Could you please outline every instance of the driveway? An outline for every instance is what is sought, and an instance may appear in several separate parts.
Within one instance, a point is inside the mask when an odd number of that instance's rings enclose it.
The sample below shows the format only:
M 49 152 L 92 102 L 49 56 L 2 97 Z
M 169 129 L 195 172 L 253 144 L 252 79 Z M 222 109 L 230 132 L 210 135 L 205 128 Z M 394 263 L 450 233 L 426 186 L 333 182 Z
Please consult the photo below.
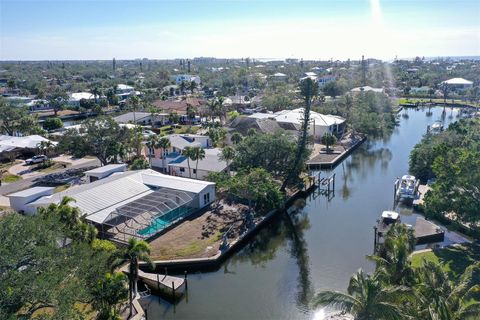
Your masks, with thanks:
M 70 169 L 78 169 L 90 167 L 95 166 L 100 166 L 100 160 L 96 159 L 87 159 L 83 161 L 79 161 L 75 164 L 73 164 L 67 168 L 58 170 L 54 172 L 44 173 L 39 173 L 39 175 L 31 177 L 26 177 L 22 179 L 12 183 L 7 184 L 3 184 L 0 187 L 0 195 L 5 195 L 19 191 L 29 188 L 34 184 L 42 177 L 48 174 L 57 173 L 63 172 Z

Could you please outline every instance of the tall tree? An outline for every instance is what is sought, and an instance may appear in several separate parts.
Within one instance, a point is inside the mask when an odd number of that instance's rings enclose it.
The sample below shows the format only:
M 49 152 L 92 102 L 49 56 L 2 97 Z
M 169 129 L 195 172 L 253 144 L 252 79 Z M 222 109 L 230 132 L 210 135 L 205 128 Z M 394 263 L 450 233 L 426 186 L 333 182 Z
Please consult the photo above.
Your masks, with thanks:
M 189 175 L 189 178 L 191 178 L 191 173 L 190 160 L 193 156 L 193 152 L 195 152 L 191 149 L 194 147 L 186 146 L 182 151 L 182 155 L 187 158 L 187 162 Z
M 154 158 L 155 150 L 157 147 L 158 149 L 159 140 L 157 135 L 150 135 L 148 139 L 146 143 L 145 142 L 147 149 L 148 147 L 148 155 L 150 169 L 152 166 L 152 155 Z M 153 155 L 152 153 L 151 151 L 153 151 Z
M 133 312 L 133 301 L 134 295 L 136 295 L 138 291 L 137 286 L 139 270 L 139 262 L 143 261 L 148 263 L 152 268 L 153 263 L 149 255 L 150 253 L 150 245 L 145 241 L 134 238 L 129 238 L 127 247 L 122 250 L 118 255 L 117 259 L 112 263 L 112 269 L 121 265 L 126 262 L 130 263 L 128 267 L 129 289 L 129 293 L 130 315 L 131 316 Z
M 242 141 L 243 137 L 239 132 L 235 132 L 231 135 L 230 139 L 233 144 L 236 145 L 240 143 Z
M 227 162 L 227 166 L 228 176 L 230 176 L 230 168 L 231 162 L 235 157 L 235 150 L 233 147 L 227 146 L 222 149 L 219 159 Z
M 306 148 L 308 140 L 308 133 L 310 118 L 310 114 L 312 103 L 314 99 L 318 94 L 318 84 L 311 79 L 308 78 L 300 82 L 300 93 L 303 99 L 304 103 L 304 112 L 301 133 L 296 154 L 295 160 L 289 174 L 282 184 L 281 191 L 284 192 L 287 186 L 296 175 L 297 177 L 300 171 L 303 166 L 302 161 L 304 159 L 306 152 Z
M 190 158 L 192 161 L 196 161 L 195 176 L 197 180 L 198 178 L 198 164 L 199 160 L 203 160 L 205 157 L 205 151 L 203 148 L 199 147 L 191 147 L 190 152 Z
M 57 116 L 58 111 L 62 110 L 65 106 L 68 100 L 68 94 L 62 89 L 58 88 L 54 90 L 54 91 L 49 97 L 48 101 L 50 106 L 54 111 L 54 115 Z
M 165 173 L 169 172 L 168 171 L 166 167 L 166 150 L 171 147 L 171 143 L 169 138 L 167 137 L 162 137 L 159 141 L 158 146 L 161 150 L 162 164 L 164 172 Z

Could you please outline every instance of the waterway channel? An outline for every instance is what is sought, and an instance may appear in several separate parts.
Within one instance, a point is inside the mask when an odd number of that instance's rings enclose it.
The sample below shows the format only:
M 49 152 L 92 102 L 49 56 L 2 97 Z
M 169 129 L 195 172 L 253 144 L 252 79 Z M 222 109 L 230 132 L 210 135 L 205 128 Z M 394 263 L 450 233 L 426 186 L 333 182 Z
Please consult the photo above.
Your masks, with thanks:
M 431 116 L 427 114 L 428 109 L 410 109 L 402 111 L 399 117 L 399 125 L 390 136 L 380 140 L 368 141 L 360 147 L 341 164 L 334 169 L 336 176 L 336 189 L 334 197 L 330 200 L 316 192 L 297 204 L 300 208 L 292 214 L 293 222 L 283 216 L 261 231 L 245 248 L 229 258 L 216 272 L 189 274 L 188 295 L 175 306 L 154 296 L 141 300 L 148 312 L 148 319 L 321 319 L 321 311 L 309 309 L 309 300 L 315 292 L 326 289 L 345 290 L 351 275 L 360 268 L 369 271 L 373 271 L 373 264 L 364 258 L 373 251 L 373 226 L 383 210 L 391 210 L 393 205 L 393 181 L 408 172 L 408 157 L 413 146 L 420 141 L 428 125 L 442 118 L 442 108 L 433 108 Z M 413 224 L 417 215 L 410 207 L 396 207 L 402 215 L 402 221 Z M 445 125 L 457 119 L 457 110 L 447 109 L 444 115 Z M 446 243 L 454 234 L 446 234 Z

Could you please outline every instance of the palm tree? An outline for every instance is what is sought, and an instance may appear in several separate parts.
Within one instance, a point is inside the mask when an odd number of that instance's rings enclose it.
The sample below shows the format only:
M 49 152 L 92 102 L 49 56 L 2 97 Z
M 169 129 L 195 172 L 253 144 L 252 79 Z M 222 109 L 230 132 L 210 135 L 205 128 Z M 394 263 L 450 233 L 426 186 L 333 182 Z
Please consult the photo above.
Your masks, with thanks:
M 295 176 L 298 175 L 301 164 L 302 159 L 305 154 L 306 147 L 308 139 L 308 131 L 310 119 L 310 112 L 313 101 L 318 94 L 319 89 L 318 84 L 311 79 L 308 78 L 300 82 L 300 92 L 305 104 L 302 127 L 301 136 L 299 140 L 298 146 L 293 166 L 288 175 L 285 179 L 280 190 L 284 192 L 286 187 Z
M 47 140 L 48 141 L 42 141 L 38 144 L 38 148 L 43 151 L 46 156 L 49 156 L 50 151 L 55 147 L 53 143 L 52 142 Z
M 162 137 L 159 141 L 157 147 L 162 149 L 162 163 L 164 172 L 168 171 L 167 170 L 165 162 L 165 155 L 166 149 L 170 148 L 171 144 L 170 140 L 166 137 Z
M 477 280 L 480 269 L 480 263 L 478 262 L 469 266 L 459 278 L 457 282 L 451 281 L 448 275 L 442 268 L 442 266 L 431 261 L 425 260 L 422 267 L 416 270 L 416 301 L 420 308 L 414 312 L 423 319 L 434 320 L 460 320 L 477 319 L 480 312 L 480 302 L 474 298 L 480 290 L 480 285 Z
M 189 174 L 190 179 L 191 178 L 191 174 L 190 159 L 192 158 L 193 154 L 193 152 L 192 147 L 186 146 L 182 151 L 182 155 L 187 158 L 187 162 Z
M 367 256 L 368 259 L 376 262 L 379 277 L 388 284 L 393 285 L 411 285 L 413 280 L 413 271 L 410 260 L 410 254 L 413 252 L 415 244 L 415 238 L 412 229 L 409 229 L 405 224 L 394 224 L 390 229 L 385 236 L 384 242 L 382 247 L 376 255 Z
M 335 291 L 324 291 L 319 293 L 314 297 L 313 302 L 314 307 L 326 306 L 335 307 L 341 311 L 350 314 L 356 320 L 369 320 L 373 319 L 380 320 L 392 320 L 403 319 L 406 317 L 397 302 L 398 296 L 407 294 L 409 290 L 402 287 L 384 287 L 376 274 L 369 276 L 360 269 L 350 280 L 348 288 L 348 294 Z
M 330 150 L 330 146 L 336 143 L 336 138 L 333 134 L 329 133 L 327 133 L 323 135 L 321 139 L 322 145 L 323 143 L 326 147 L 327 151 L 327 154 Z
M 233 144 L 236 145 L 242 141 L 243 140 L 243 136 L 238 132 L 234 132 L 231 136 L 231 138 L 230 139 Z
M 136 111 L 139 105 L 140 100 L 139 99 L 136 95 L 131 95 L 129 99 L 129 106 L 133 112 L 133 121 L 135 125 L 136 123 Z
M 185 81 L 182 81 L 180 84 L 180 90 L 182 95 L 184 95 L 186 87 L 187 86 Z
M 158 136 L 156 135 L 150 135 L 146 143 L 147 149 L 148 147 L 148 152 L 149 164 L 150 168 L 152 167 L 151 158 L 152 158 L 152 154 L 149 150 L 153 150 L 153 157 L 154 155 L 154 150 L 158 147 L 159 141 Z
M 226 147 L 222 149 L 219 159 L 223 161 L 226 161 L 227 163 L 228 176 L 230 177 L 230 161 L 234 159 L 235 157 L 235 150 L 233 147 L 227 146 Z
M 130 312 L 130 316 L 132 315 L 134 294 L 138 293 L 137 292 L 137 285 L 139 269 L 139 261 L 147 262 L 153 269 L 153 263 L 149 255 L 150 253 L 150 245 L 146 242 L 142 240 L 138 240 L 137 238 L 129 238 L 127 247 L 120 251 L 116 258 L 112 264 L 112 269 L 116 268 L 127 262 L 129 263 L 129 269 L 128 273 L 129 281 L 129 292 Z
M 195 89 L 196 89 L 197 85 L 198 84 L 194 81 L 191 81 L 189 85 L 189 89 L 190 89 L 192 94 L 193 94 Z
M 211 118 L 211 122 L 214 123 L 214 120 L 218 112 L 218 103 L 216 99 L 213 99 L 207 104 L 208 108 L 208 112 Z
M 205 157 L 205 151 L 203 148 L 199 147 L 192 147 L 191 150 L 191 155 L 190 159 L 193 161 L 196 161 L 196 167 L 195 171 L 196 179 L 198 179 L 198 164 L 199 160 L 203 160 Z

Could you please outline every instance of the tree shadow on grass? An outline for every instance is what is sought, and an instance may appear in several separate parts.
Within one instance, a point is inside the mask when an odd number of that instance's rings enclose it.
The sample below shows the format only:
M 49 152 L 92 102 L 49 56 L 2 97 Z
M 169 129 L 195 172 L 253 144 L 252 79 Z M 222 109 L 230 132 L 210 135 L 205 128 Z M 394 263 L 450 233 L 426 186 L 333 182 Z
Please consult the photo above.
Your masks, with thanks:
M 435 255 L 439 258 L 440 262 L 448 266 L 449 272 L 454 278 L 458 278 L 465 270 L 469 266 L 476 262 L 480 261 L 480 246 L 476 244 L 471 243 L 469 244 L 462 244 L 461 246 L 457 246 L 444 248 L 435 252 Z

